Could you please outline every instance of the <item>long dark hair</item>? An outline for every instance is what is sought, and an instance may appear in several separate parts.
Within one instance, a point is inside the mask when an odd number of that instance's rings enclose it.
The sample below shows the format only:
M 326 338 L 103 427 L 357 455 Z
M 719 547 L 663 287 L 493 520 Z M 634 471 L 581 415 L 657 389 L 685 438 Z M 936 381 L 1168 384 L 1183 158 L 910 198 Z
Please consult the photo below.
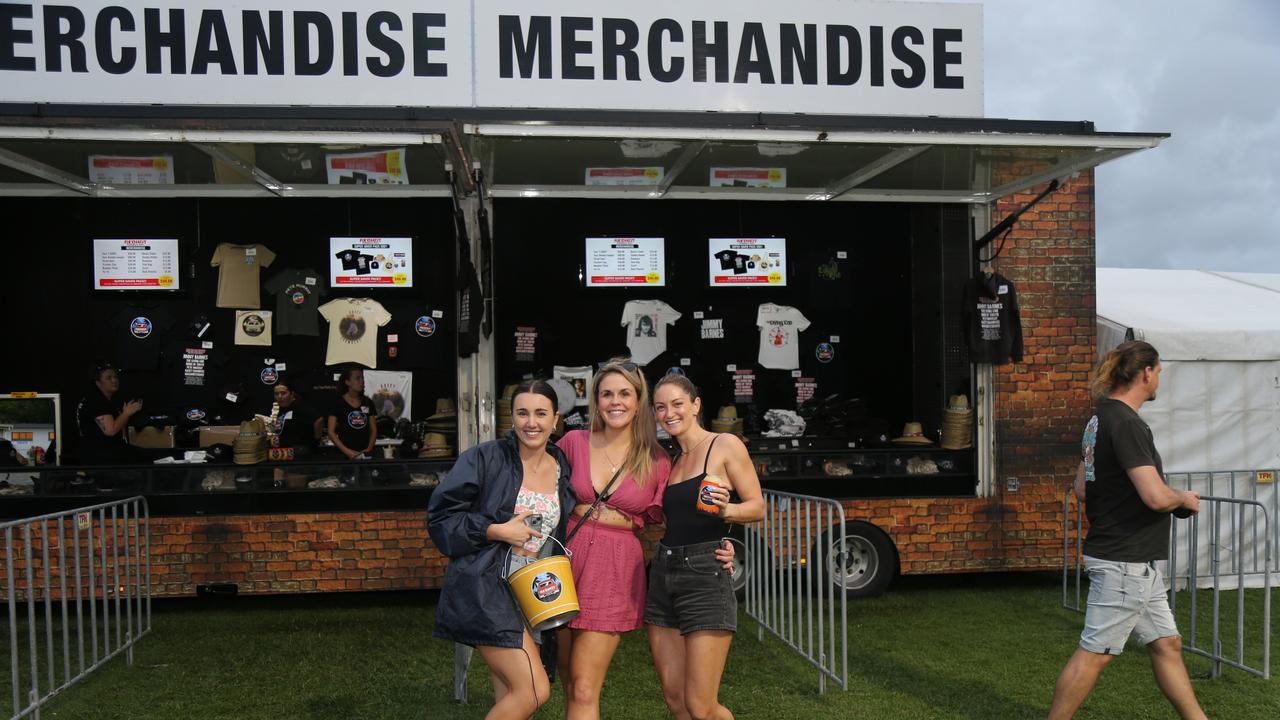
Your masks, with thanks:
M 546 381 L 542 379 L 530 379 L 517 384 L 511 397 L 514 404 L 514 398 L 521 394 L 528 393 L 537 394 L 546 397 L 550 402 L 554 412 L 559 412 L 558 407 L 558 396 L 554 388 Z
M 700 397 L 698 388 L 687 376 L 675 373 L 669 373 L 661 378 L 655 385 L 653 391 L 654 397 L 656 398 L 657 391 L 665 385 L 673 385 L 685 392 L 692 400 L 696 400 Z M 702 411 L 695 416 L 695 421 L 700 426 L 704 426 L 702 420 Z
M 1153 368 L 1160 363 L 1158 351 L 1149 343 L 1142 341 L 1127 341 L 1106 354 L 1096 371 L 1090 386 L 1095 397 L 1103 397 L 1128 386 L 1135 381 L 1145 368 Z
M 340 372 L 337 384 L 337 393 L 340 397 L 344 397 L 348 391 L 347 381 L 351 378 L 354 373 L 358 371 L 363 373 L 364 368 L 358 365 L 347 365 Z M 372 405 L 372 402 L 367 395 L 362 393 L 360 397 L 361 403 Z

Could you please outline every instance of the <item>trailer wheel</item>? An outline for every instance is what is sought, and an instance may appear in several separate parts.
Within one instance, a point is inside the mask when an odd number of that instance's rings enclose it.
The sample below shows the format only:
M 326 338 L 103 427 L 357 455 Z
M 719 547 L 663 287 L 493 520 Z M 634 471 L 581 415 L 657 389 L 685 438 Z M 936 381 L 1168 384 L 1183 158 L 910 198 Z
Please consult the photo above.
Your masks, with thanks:
M 753 573 L 768 573 L 768 566 L 761 563 L 768 563 L 767 552 L 764 557 L 758 557 L 748 552 L 747 541 L 747 533 L 755 534 L 735 524 L 732 528 L 728 537 L 734 548 L 735 554 L 734 570 L 731 576 L 732 585 L 736 595 L 741 599 L 745 596 L 747 581 Z
M 882 594 L 888 587 L 896 573 L 898 563 L 896 550 L 892 541 L 885 533 L 872 524 L 862 521 L 846 522 L 844 547 L 840 547 L 840 539 L 838 525 L 821 537 L 809 556 L 824 563 L 819 571 L 820 577 L 835 585 L 836 592 L 843 591 L 848 598 L 870 597 Z M 839 571 L 842 566 L 844 575 L 842 583 Z

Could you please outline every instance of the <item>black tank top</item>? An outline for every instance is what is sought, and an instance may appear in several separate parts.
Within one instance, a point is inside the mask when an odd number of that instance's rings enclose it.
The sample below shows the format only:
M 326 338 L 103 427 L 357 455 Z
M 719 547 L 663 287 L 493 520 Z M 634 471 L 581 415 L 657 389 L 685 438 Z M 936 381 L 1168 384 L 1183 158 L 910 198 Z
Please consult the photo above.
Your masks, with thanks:
M 695 509 L 695 501 L 702 479 L 706 476 L 710 453 L 718 435 L 716 435 L 708 446 L 702 473 L 694 477 L 667 487 L 663 499 L 663 508 L 666 519 L 666 531 L 661 543 L 668 547 L 672 547 L 716 541 L 728 534 L 728 523 L 719 515 L 708 514 Z

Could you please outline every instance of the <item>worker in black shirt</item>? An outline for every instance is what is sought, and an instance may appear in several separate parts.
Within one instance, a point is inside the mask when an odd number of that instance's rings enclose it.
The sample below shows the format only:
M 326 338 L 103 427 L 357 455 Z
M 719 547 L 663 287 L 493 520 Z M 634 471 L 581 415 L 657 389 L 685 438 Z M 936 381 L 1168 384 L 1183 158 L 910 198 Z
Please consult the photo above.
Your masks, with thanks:
M 277 422 L 280 446 L 293 449 L 295 457 L 308 455 L 313 452 L 323 431 L 323 420 L 300 402 L 298 394 L 284 383 L 278 383 L 273 388 L 273 399 L 278 408 Z
M 131 459 L 131 448 L 126 442 L 125 431 L 131 418 L 141 410 L 143 405 L 142 400 L 132 399 L 125 403 L 119 396 L 120 380 L 117 370 L 109 364 L 98 364 L 91 373 L 94 387 L 80 400 L 76 410 L 76 419 L 80 443 L 80 457 L 83 464 L 92 465 L 126 463 Z

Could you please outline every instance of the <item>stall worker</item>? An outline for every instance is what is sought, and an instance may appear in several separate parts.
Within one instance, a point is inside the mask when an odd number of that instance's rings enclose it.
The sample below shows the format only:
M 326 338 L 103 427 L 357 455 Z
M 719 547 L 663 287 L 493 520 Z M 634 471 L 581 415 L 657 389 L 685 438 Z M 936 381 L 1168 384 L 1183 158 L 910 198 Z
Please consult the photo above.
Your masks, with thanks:
M 83 464 L 94 465 L 128 463 L 132 458 L 132 448 L 127 444 L 125 432 L 131 418 L 142 410 L 143 402 L 137 398 L 125 402 L 119 397 L 120 383 L 119 372 L 108 363 L 99 363 L 92 371 L 90 376 L 93 386 L 78 403 L 76 410 L 76 420 L 80 443 L 80 459 Z
M 365 384 L 363 369 L 357 366 L 348 366 L 340 373 L 337 389 L 338 395 L 331 404 L 326 420 L 328 437 L 342 457 L 349 459 L 365 459 L 371 457 L 377 438 L 376 424 L 373 420 L 373 402 L 364 394 Z
M 298 393 L 284 383 L 279 383 L 273 387 L 273 398 L 278 409 L 277 422 L 280 447 L 292 448 L 295 458 L 312 454 L 324 431 L 324 419 L 316 415 L 299 399 Z

